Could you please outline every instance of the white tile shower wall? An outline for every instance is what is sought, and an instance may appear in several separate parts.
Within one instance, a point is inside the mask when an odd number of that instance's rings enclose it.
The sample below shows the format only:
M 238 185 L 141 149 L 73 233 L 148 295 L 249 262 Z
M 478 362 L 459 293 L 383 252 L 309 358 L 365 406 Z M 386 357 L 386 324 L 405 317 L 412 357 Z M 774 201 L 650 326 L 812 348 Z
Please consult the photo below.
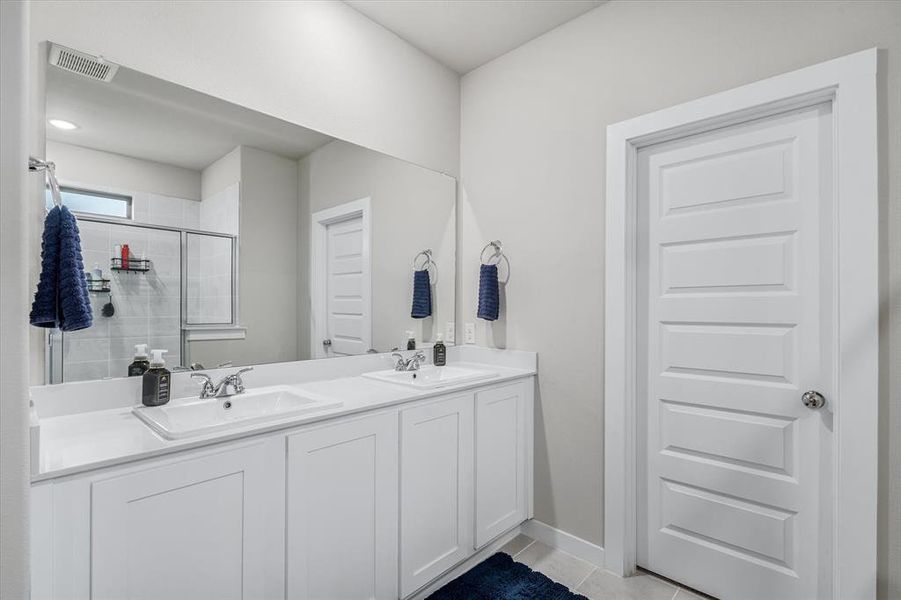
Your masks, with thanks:
M 180 236 L 179 232 L 93 222 L 81 219 L 79 224 L 85 268 L 93 270 L 95 263 L 110 280 L 110 294 L 91 293 L 95 324 L 89 329 L 65 334 L 63 340 L 63 372 L 64 382 L 125 376 L 136 344 L 146 343 L 152 347 L 168 349 L 167 364 L 171 366 L 180 364 Z M 134 256 L 146 255 L 152 262 L 152 269 L 146 273 L 113 271 L 109 268 L 114 246 L 128 244 Z M 102 317 L 102 308 L 110 300 L 116 310 L 112 317 Z
M 232 322 L 232 239 L 228 238 L 190 234 L 188 238 L 187 249 L 187 291 L 187 324 L 227 324 Z

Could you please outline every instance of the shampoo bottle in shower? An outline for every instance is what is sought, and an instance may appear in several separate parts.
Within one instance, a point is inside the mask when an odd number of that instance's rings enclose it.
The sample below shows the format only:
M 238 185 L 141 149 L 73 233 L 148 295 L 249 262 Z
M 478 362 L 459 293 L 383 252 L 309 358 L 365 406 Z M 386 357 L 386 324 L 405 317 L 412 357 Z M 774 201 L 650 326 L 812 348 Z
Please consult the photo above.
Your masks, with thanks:
M 142 403 L 146 406 L 150 407 L 163 405 L 169 402 L 170 391 L 171 373 L 165 367 L 165 362 L 161 355 L 168 350 L 154 349 L 151 352 L 150 368 L 143 374 L 142 389 Z

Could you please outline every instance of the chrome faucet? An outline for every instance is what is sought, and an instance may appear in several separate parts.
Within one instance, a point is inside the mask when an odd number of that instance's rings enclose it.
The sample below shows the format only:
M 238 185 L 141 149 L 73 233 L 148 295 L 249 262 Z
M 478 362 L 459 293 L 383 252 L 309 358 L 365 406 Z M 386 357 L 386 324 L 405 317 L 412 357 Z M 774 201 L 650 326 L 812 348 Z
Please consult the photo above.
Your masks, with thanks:
M 245 387 L 242 377 L 243 373 L 253 370 L 253 367 L 246 367 L 222 378 L 217 384 L 213 384 L 212 379 L 205 373 L 196 372 L 191 374 L 191 378 L 203 378 L 202 388 L 200 394 L 201 399 L 224 397 L 244 393 Z M 230 387 L 233 391 L 229 394 Z
M 394 370 L 397 371 L 416 371 L 420 369 L 422 363 L 426 362 L 426 355 L 421 351 L 417 351 L 414 355 L 407 359 L 406 359 L 399 353 L 393 353 L 391 357 L 396 359 Z

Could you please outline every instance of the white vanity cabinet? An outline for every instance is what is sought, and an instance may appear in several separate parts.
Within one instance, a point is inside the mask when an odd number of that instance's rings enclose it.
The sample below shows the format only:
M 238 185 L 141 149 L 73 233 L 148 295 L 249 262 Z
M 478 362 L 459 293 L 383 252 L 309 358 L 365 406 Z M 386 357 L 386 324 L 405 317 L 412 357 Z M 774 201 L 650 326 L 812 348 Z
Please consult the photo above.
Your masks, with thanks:
M 524 376 L 288 428 L 38 482 L 32 485 L 32 600 L 148 598 L 187 599 L 357 599 L 396 600 L 418 592 L 531 516 L 533 377 Z
M 35 514 L 34 519 L 52 519 L 51 539 L 34 540 L 37 545 L 49 541 L 50 547 L 35 547 L 37 577 L 33 598 L 89 598 L 96 599 L 147 598 L 190 599 L 273 598 L 283 595 L 284 504 L 284 450 L 277 440 L 265 438 L 194 453 L 154 464 L 123 469 L 37 488 L 37 502 L 50 507 L 53 515 Z
M 286 548 L 287 596 L 290 600 L 334 598 L 397 599 L 398 513 L 398 422 L 396 410 L 384 413 L 356 418 L 291 434 L 287 438 L 287 544 Z
M 473 393 L 466 393 L 410 407 L 401 411 L 401 579 L 402 596 L 407 596 L 471 554 L 473 549 Z
M 480 548 L 501 534 L 527 519 L 531 476 L 529 448 L 531 443 L 531 404 L 525 382 L 517 382 L 477 392 L 475 398 L 475 546 Z

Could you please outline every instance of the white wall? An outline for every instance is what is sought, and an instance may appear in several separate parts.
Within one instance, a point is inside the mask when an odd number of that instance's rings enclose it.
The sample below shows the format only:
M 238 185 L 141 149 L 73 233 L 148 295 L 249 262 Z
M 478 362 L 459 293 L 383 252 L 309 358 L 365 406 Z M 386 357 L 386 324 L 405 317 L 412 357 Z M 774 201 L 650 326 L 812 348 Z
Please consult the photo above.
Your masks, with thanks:
M 343 3 L 335 1 L 251 2 L 214 1 L 194 2 L 95 1 L 32 1 L 31 44 L 48 40 L 99 55 L 138 70 L 309 128 L 452 174 L 458 173 L 459 145 L 459 76 Z
M 240 229 L 240 193 L 242 149 L 239 145 L 224 156 L 204 168 L 201 174 L 201 193 L 202 201 L 200 205 L 199 222 L 203 224 L 203 229 L 237 235 Z
M 29 537 L 28 502 L 28 409 L 27 300 L 29 287 L 26 262 L 28 237 L 26 172 L 28 124 L 26 119 L 28 87 L 27 80 L 28 6 L 22 2 L 0 2 L 0 129 L 3 133 L 0 143 L 0 283 L 0 340 L 0 439 L 2 443 L 0 460 L 0 598 L 27 598 L 29 593 L 28 572 Z
M 46 140 L 46 157 L 57 164 L 56 174 L 60 180 L 99 183 L 105 186 L 189 199 L 197 201 L 201 200 L 201 179 L 200 172 L 180 167 L 55 141 Z
M 332 141 L 301 160 L 301 172 L 307 179 L 301 183 L 303 209 L 312 213 L 366 197 L 371 198 L 372 294 L 372 344 L 377 350 L 386 351 L 394 347 L 404 347 L 406 330 L 414 331 L 417 340 L 434 342 L 436 333 L 444 333 L 446 322 L 454 320 L 455 285 L 455 209 L 456 181 L 452 178 L 386 155 L 342 141 Z M 412 294 L 412 261 L 417 252 L 431 247 L 438 274 L 433 287 L 433 316 L 425 319 L 410 318 Z M 309 262 L 310 224 L 305 224 L 300 234 L 305 262 Z M 304 307 L 302 318 L 309 319 L 309 307 Z M 300 342 L 302 349 L 310 344 L 308 337 Z M 307 272 L 308 263 L 301 266 Z
M 884 286 L 895 294 L 883 296 L 879 544 L 881 598 L 901 597 L 901 403 L 901 193 L 901 2 L 610 2 L 466 75 L 462 81 L 460 236 L 460 321 L 473 321 L 477 286 L 477 254 L 487 239 L 501 238 L 512 265 L 504 318 L 491 329 L 480 331 L 480 342 L 539 352 L 540 389 L 536 425 L 536 518 L 596 543 L 603 544 L 603 305 L 605 129 L 608 124 L 873 46 L 887 49 L 884 58 L 882 169 Z
M 205 200 L 224 190 L 233 184 L 240 181 L 241 171 L 241 146 L 235 148 L 227 154 L 205 167 L 201 173 L 201 198 Z

